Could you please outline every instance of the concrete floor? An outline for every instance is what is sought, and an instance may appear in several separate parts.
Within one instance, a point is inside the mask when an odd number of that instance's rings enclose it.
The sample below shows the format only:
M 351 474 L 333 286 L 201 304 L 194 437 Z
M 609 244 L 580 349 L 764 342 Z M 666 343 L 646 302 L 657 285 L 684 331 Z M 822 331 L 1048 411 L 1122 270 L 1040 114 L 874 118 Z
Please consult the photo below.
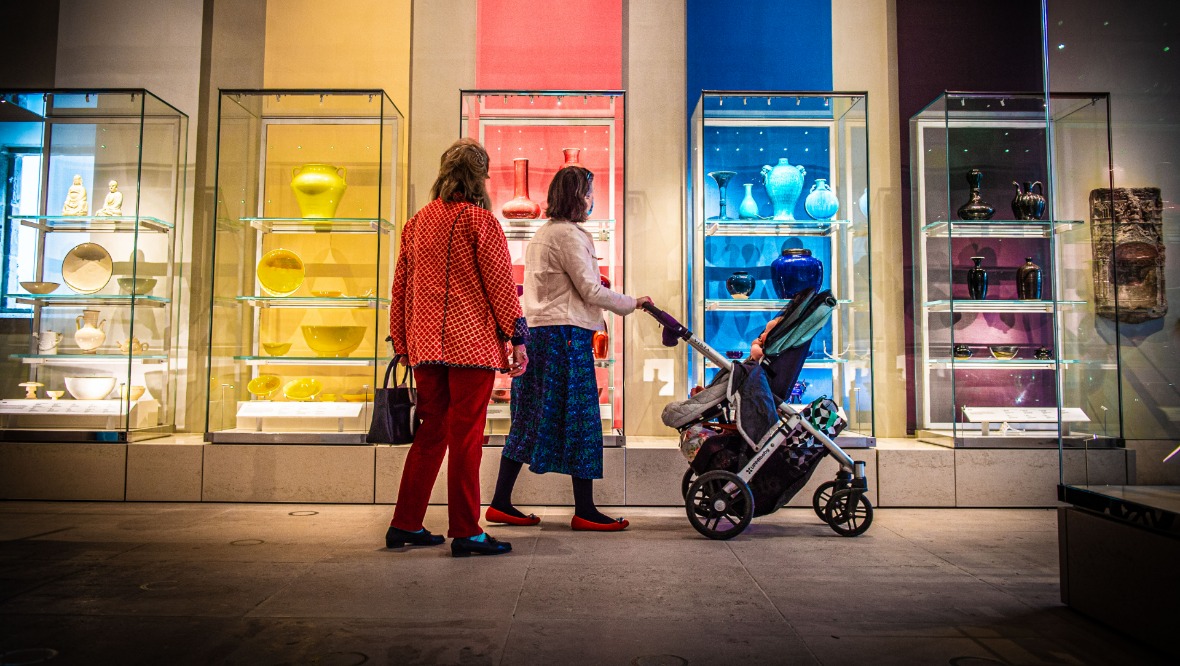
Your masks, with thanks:
M 728 542 L 713 542 L 696 535 L 679 509 L 626 509 L 633 529 L 621 534 L 571 533 L 568 509 L 533 509 L 545 519 L 539 528 L 491 528 L 492 535 L 513 541 L 515 553 L 493 558 L 451 559 L 448 546 L 392 552 L 382 548 L 389 506 L 63 503 L 0 502 L 0 664 L 27 663 L 56 653 L 49 664 L 665 664 L 1056 664 L 1167 663 L 1161 656 L 1070 611 L 1058 601 L 1056 516 L 1052 510 L 879 510 L 870 532 L 855 540 L 836 536 L 808 510 L 789 509 L 757 520 L 744 534 Z M 445 533 L 445 508 L 431 507 L 426 526 Z

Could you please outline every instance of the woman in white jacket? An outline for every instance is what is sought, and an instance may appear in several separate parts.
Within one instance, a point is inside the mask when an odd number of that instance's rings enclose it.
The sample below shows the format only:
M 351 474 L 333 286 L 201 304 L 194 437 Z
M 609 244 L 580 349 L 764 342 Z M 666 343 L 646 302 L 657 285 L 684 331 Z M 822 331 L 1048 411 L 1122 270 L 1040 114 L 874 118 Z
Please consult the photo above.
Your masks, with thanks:
M 603 477 L 603 439 L 592 348 L 593 333 L 604 328 L 603 309 L 625 316 L 651 300 L 647 297 L 635 298 L 603 287 L 592 238 L 579 224 L 587 219 L 593 207 L 593 173 L 579 166 L 567 166 L 557 172 L 548 190 L 548 222 L 540 227 L 526 249 L 523 309 L 530 330 L 529 364 L 524 374 L 514 379 L 511 394 L 511 428 L 503 451 L 495 495 L 484 517 L 490 522 L 518 525 L 536 525 L 540 518 L 521 514 L 512 504 L 511 495 L 517 477 L 524 463 L 535 473 L 557 472 L 572 476 L 575 506 L 571 527 L 576 530 L 617 531 L 627 528 L 627 520 L 608 517 L 598 510 L 593 499 L 593 480 Z

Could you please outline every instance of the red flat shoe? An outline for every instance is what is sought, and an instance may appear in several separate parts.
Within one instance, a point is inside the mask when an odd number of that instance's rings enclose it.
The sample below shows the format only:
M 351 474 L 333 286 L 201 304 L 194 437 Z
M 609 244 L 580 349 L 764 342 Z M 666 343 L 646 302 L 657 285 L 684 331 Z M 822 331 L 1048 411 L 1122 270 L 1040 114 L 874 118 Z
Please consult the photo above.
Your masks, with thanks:
M 574 516 L 571 521 L 571 528 L 576 531 L 586 531 L 615 532 L 625 530 L 629 525 L 629 521 L 621 518 L 609 523 L 596 523 Z
M 541 519 L 534 514 L 530 514 L 524 518 L 516 517 L 489 506 L 485 513 L 485 518 L 486 522 L 519 526 L 533 526 L 539 524 Z

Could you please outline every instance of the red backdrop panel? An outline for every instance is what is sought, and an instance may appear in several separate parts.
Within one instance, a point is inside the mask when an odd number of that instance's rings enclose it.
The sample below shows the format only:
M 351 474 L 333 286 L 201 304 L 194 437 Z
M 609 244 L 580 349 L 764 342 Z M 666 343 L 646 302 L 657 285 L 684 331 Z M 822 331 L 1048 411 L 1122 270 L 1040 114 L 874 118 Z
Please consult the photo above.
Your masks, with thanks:
M 584 90 L 622 89 L 622 0 L 480 0 L 478 5 L 476 87 L 481 89 Z

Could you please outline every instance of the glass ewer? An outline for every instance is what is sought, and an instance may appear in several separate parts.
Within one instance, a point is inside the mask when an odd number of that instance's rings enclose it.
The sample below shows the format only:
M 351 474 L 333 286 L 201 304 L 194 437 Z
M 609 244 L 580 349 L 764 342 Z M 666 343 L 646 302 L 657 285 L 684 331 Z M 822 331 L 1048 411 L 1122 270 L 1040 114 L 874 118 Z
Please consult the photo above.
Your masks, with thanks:
M 839 200 L 825 179 L 817 178 L 805 200 L 804 208 L 814 220 L 832 220 L 839 210 Z
M 968 292 L 971 299 L 977 300 L 981 300 L 985 299 L 988 291 L 988 272 L 980 265 L 984 257 L 980 256 L 971 257 L 974 264 L 968 271 L 967 280 Z
M 564 162 L 561 168 L 569 166 L 576 166 L 583 167 L 579 160 L 581 149 L 579 148 L 566 148 L 562 150 L 564 157 Z
M 964 220 L 984 220 L 991 219 L 994 214 L 994 208 L 983 201 L 980 194 L 983 173 L 978 169 L 971 169 L 966 176 L 970 189 L 970 200 L 958 209 L 958 216 Z
M 728 219 L 726 212 L 726 191 L 727 185 L 737 172 L 729 171 L 714 171 L 707 174 L 716 182 L 719 194 L 719 213 L 718 217 L 710 219 L 717 219 L 724 220 Z
M 753 183 L 747 183 L 743 185 L 744 189 L 744 196 L 739 206 L 739 215 L 740 219 L 761 219 L 758 206 L 752 194 Z
M 514 198 L 504 204 L 501 210 L 504 217 L 511 220 L 526 219 L 535 219 L 539 217 L 541 212 L 540 205 L 530 199 L 528 183 L 528 158 L 517 158 L 513 160 L 514 168 Z
M 793 213 L 796 204 L 802 190 L 803 182 L 806 171 L 804 167 L 790 164 L 788 158 L 783 157 L 778 160 L 778 164 L 773 167 L 766 165 L 761 170 L 768 196 L 773 204 L 773 219 L 777 221 L 791 221 L 795 220 Z
M 1040 267 L 1033 263 L 1032 257 L 1027 257 L 1025 264 L 1017 269 L 1017 286 L 1018 298 L 1021 300 L 1040 300 L 1042 295 L 1042 272 Z

